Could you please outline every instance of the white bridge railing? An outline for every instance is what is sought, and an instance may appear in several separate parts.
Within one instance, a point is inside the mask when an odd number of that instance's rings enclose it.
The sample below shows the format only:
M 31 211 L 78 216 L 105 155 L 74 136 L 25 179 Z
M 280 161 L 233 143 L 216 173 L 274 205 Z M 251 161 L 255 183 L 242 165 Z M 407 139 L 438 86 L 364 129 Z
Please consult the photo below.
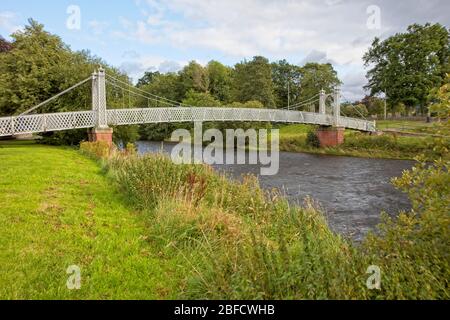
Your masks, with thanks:
M 337 88 L 332 94 L 326 94 L 322 89 L 319 94 L 319 113 L 279 109 L 264 109 L 209 107 L 185 107 L 147 108 L 107 109 L 105 80 L 106 76 L 104 69 L 100 69 L 93 73 L 91 77 L 84 80 L 17 116 L 0 118 L 0 136 L 6 136 L 86 128 L 107 128 L 111 126 L 135 124 L 156 123 L 208 121 L 245 121 L 291 123 L 300 123 L 331 126 L 339 126 L 362 131 L 376 131 L 375 122 L 340 116 L 340 92 Z M 29 115 L 28 113 L 85 83 L 90 80 L 92 81 L 92 110 L 88 111 L 68 112 Z M 326 100 L 331 95 L 333 99 L 333 114 L 326 114 Z
M 204 121 L 237 121 L 260 122 L 293 123 L 300 123 L 320 125 L 336 125 L 334 115 L 307 112 L 271 109 L 229 108 L 207 108 L 203 107 L 193 108 L 182 107 L 172 108 L 149 108 L 127 109 L 107 109 L 107 124 L 113 126 L 135 124 Z M 97 122 L 95 111 L 80 111 L 78 112 L 68 112 L 26 115 L 15 117 L 6 117 L 0 118 L 0 136 L 8 136 L 20 134 L 27 134 L 95 127 Z M 338 126 L 364 131 L 376 131 L 374 122 L 365 120 L 340 116 L 338 120 Z

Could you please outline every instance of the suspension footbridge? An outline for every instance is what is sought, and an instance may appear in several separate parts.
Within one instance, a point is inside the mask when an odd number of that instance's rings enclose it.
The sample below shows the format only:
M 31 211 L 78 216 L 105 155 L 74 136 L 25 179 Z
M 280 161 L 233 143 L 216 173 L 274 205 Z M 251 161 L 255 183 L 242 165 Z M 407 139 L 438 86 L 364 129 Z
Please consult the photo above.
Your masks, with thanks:
M 341 95 L 339 90 L 329 93 L 321 92 L 306 101 L 281 109 L 238 108 L 209 106 L 199 107 L 191 106 L 146 92 L 123 81 L 106 74 L 104 70 L 100 69 L 92 74 L 92 76 L 18 115 L 6 117 L 0 117 L 0 136 L 11 136 L 25 134 L 33 134 L 57 131 L 87 128 L 102 129 L 107 129 L 113 126 L 155 123 L 200 122 L 214 121 L 294 123 L 300 123 L 318 125 L 328 127 L 348 128 L 368 132 L 376 131 L 375 122 L 341 115 L 340 104 Z M 66 112 L 46 113 L 33 113 L 40 107 L 90 81 L 92 85 L 92 106 L 90 110 Z M 156 107 L 127 108 L 124 104 L 123 108 L 115 109 L 108 108 L 106 93 L 106 84 L 131 91 L 145 99 L 159 102 L 164 106 Z M 299 111 L 298 109 L 305 106 L 311 105 L 317 101 L 319 105 L 318 112 L 310 111 Z M 331 112 L 325 104 L 328 98 L 332 99 Z

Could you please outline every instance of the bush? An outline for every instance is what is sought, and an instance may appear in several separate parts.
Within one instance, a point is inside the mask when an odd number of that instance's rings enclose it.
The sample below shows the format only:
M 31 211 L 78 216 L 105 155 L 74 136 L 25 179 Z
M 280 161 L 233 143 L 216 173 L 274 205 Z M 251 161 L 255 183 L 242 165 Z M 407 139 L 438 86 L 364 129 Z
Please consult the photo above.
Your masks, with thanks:
M 450 295 L 449 291 L 450 279 L 450 251 L 450 162 L 439 160 L 430 165 L 422 162 L 409 171 L 405 171 L 402 177 L 393 180 L 395 186 L 408 193 L 413 205 L 411 212 L 401 213 L 395 220 L 385 215 L 378 236 L 369 235 L 364 245 L 365 253 L 372 258 L 373 263 L 379 265 L 385 275 L 382 280 L 383 286 L 379 295 L 389 299 L 448 299 Z
M 90 157 L 97 159 L 103 159 L 107 158 L 110 154 L 111 149 L 108 143 L 104 141 L 99 141 L 95 142 L 84 142 L 80 143 L 80 151 Z
M 120 145 L 125 147 L 128 143 L 133 143 L 137 140 L 139 139 L 139 127 L 135 125 L 126 125 L 122 126 L 118 126 L 114 127 L 113 139 L 116 144 L 116 145 Z
M 315 148 L 319 148 L 320 146 L 320 141 L 317 135 L 314 131 L 310 131 L 307 133 L 306 142 L 307 146 L 309 146 Z

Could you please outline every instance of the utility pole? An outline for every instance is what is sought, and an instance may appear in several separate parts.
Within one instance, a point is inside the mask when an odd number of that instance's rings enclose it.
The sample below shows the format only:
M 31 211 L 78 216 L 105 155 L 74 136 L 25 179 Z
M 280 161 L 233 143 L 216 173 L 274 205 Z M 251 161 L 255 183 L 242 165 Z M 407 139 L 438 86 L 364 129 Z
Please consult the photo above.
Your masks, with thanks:
M 385 93 L 384 91 L 385 96 L 384 101 L 384 120 L 388 119 L 387 118 L 387 92 L 386 83 L 386 79 L 387 78 L 383 77 L 383 82 L 385 89 Z

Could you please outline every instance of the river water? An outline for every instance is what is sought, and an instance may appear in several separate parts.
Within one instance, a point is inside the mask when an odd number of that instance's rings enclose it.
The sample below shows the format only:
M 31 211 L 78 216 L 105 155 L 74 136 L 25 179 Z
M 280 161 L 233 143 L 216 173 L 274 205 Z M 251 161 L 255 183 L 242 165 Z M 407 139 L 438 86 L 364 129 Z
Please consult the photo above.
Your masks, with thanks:
M 258 176 L 261 186 L 266 189 L 277 188 L 283 192 L 291 204 L 301 204 L 308 195 L 318 202 L 323 209 L 331 228 L 336 232 L 359 242 L 369 230 L 373 230 L 380 221 L 380 212 L 385 211 L 393 217 L 401 210 L 406 210 L 410 208 L 409 200 L 405 194 L 395 189 L 390 182 L 392 177 L 400 176 L 403 170 L 412 168 L 414 161 L 379 159 L 371 159 L 341 156 L 319 155 L 302 153 L 280 152 L 279 167 L 278 173 L 273 176 L 260 176 L 260 165 L 213 165 L 214 168 L 238 179 L 244 174 L 253 174 Z M 146 141 L 141 141 L 137 143 L 139 153 L 170 152 L 175 144 Z

